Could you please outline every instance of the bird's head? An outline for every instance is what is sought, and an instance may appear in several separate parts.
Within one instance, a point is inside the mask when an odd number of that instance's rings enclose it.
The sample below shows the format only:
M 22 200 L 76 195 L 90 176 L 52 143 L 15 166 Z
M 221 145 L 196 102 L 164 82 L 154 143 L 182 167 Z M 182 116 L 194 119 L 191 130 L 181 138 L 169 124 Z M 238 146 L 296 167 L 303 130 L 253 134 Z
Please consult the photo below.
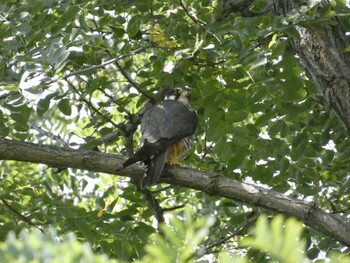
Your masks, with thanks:
M 165 99 L 170 100 L 176 100 L 186 104 L 189 104 L 191 96 L 190 91 L 191 90 L 187 87 L 176 87 L 170 91 L 166 96 Z

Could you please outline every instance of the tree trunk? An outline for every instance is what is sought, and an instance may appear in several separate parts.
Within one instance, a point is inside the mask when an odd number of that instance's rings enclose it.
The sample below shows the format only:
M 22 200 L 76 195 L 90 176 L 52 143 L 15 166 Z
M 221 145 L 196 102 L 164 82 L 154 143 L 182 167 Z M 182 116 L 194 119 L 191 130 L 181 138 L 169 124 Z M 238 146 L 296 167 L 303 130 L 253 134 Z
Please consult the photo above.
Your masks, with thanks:
M 350 52 L 346 51 L 346 47 L 350 45 L 346 37 L 346 30 L 350 29 L 342 26 L 342 17 L 331 17 L 332 25 L 328 24 L 318 28 L 307 27 L 307 23 L 305 23 L 306 27 L 295 26 L 300 35 L 300 39 L 290 39 L 292 42 L 303 66 L 309 77 L 315 84 L 322 93 L 330 107 L 345 125 L 348 131 L 350 131 Z M 292 0 L 274 0 L 270 10 L 282 16 L 287 16 L 291 12 L 297 12 L 303 8 L 306 1 Z M 254 15 L 249 11 L 249 5 L 252 1 L 248 0 L 244 1 L 240 0 L 225 0 L 220 4 L 224 10 L 222 15 L 227 16 L 229 12 L 241 12 L 242 16 L 250 16 Z M 321 0 L 318 6 L 318 11 L 330 4 L 328 0 Z
M 321 91 L 332 110 L 335 112 L 345 125 L 348 131 L 350 131 L 350 53 L 346 51 L 347 41 L 345 33 L 339 23 L 337 26 L 327 25 L 323 26 L 323 31 L 313 30 L 300 27 L 297 28 L 301 37 L 300 41 L 293 40 L 296 50 L 305 69 L 320 91 Z M 329 4 L 328 1 L 322 1 L 321 8 Z M 333 19 L 338 22 L 336 18 Z

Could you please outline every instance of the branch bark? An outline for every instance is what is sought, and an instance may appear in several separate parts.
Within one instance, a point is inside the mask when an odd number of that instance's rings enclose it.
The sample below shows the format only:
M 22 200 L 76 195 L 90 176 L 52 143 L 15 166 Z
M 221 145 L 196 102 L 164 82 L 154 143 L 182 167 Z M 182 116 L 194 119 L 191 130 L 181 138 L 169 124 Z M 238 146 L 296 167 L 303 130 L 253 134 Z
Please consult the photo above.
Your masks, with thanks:
M 327 213 L 319 208 L 314 202 L 308 202 L 291 198 L 275 191 L 251 184 L 240 182 L 215 173 L 210 173 L 192 169 L 171 166 L 167 166 L 163 172 L 161 182 L 194 189 L 204 192 L 208 194 L 231 199 L 244 203 L 257 206 L 278 213 L 282 213 L 288 216 L 293 216 L 302 221 L 310 227 L 324 234 L 333 238 L 343 244 L 350 247 L 350 224 L 346 220 Z M 142 177 L 144 172 L 142 168 L 135 164 L 121 170 L 124 160 L 121 156 L 93 151 L 77 150 L 9 140 L 5 139 L 0 139 L 0 159 L 5 160 L 12 160 L 36 163 L 42 163 L 52 167 L 67 168 L 69 167 L 97 172 L 107 173 L 130 177 Z
M 345 46 L 341 52 L 338 52 L 342 49 L 336 46 L 339 45 L 338 30 L 330 27 L 325 27 L 325 36 L 322 36 L 322 40 L 320 38 L 320 34 L 315 32 L 306 32 L 304 29 L 304 41 L 299 43 L 301 48 L 301 44 L 305 47 L 300 49 L 299 55 L 300 53 L 302 62 L 312 77 L 313 80 L 324 96 L 329 105 L 345 125 L 348 131 L 350 131 L 350 58 L 349 53 L 345 54 Z M 315 44 L 312 46 L 310 41 L 307 41 L 311 38 L 316 39 L 320 39 L 318 46 L 320 44 L 323 52 L 315 53 Z M 310 48 L 306 48 L 309 44 Z M 343 59 L 347 57 L 347 61 Z M 324 74 L 324 72 L 328 72 L 328 74 Z
M 322 30 L 300 27 L 297 28 L 301 37 L 300 40 L 292 39 L 297 52 L 300 57 L 301 62 L 313 81 L 324 96 L 329 105 L 345 125 L 348 131 L 350 131 L 350 54 L 346 49 L 349 43 L 346 37 L 346 33 L 342 27 L 338 19 L 334 16 L 333 21 L 338 26 L 328 25 L 324 25 Z M 300 8 L 303 1 L 289 3 L 290 8 Z M 321 8 L 329 5 L 329 1 L 323 0 L 319 3 Z
M 322 93 L 330 107 L 343 123 L 350 133 L 350 53 L 346 49 L 349 44 L 349 40 L 346 35 L 349 24 L 342 25 L 341 17 L 329 18 L 333 24 L 326 24 L 317 28 L 309 26 L 305 22 L 305 26 L 295 26 L 300 35 L 300 39 L 289 39 L 293 44 L 296 53 L 299 57 L 302 65 L 305 69 L 311 79 Z M 296 0 L 285 0 L 283 1 L 271 1 L 273 4 L 273 13 L 281 16 L 286 16 L 290 13 L 294 13 L 303 8 L 306 1 Z M 239 12 L 244 16 L 250 16 L 253 14 L 247 14 L 247 10 L 252 2 L 251 0 L 222 0 L 221 7 L 223 16 L 226 18 L 231 12 Z M 330 5 L 330 0 L 321 0 L 318 4 L 319 10 Z

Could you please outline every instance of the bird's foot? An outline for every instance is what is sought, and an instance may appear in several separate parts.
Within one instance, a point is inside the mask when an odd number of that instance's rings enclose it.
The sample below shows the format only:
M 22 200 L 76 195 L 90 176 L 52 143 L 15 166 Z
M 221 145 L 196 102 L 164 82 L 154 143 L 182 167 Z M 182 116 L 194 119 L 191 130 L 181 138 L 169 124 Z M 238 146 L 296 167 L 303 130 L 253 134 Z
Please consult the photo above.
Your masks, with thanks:
M 188 166 L 182 163 L 174 162 L 169 162 L 166 164 L 173 166 L 179 166 L 183 168 L 188 168 Z

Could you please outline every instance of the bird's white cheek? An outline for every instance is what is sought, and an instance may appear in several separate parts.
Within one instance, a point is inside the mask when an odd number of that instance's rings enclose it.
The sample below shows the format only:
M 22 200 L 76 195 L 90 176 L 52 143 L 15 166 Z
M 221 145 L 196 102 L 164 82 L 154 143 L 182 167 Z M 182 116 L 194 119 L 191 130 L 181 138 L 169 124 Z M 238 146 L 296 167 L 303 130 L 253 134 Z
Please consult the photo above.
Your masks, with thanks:
M 171 96 L 166 96 L 166 98 L 164 99 L 171 100 L 175 100 L 176 98 L 176 96 L 174 95 L 169 95 Z

